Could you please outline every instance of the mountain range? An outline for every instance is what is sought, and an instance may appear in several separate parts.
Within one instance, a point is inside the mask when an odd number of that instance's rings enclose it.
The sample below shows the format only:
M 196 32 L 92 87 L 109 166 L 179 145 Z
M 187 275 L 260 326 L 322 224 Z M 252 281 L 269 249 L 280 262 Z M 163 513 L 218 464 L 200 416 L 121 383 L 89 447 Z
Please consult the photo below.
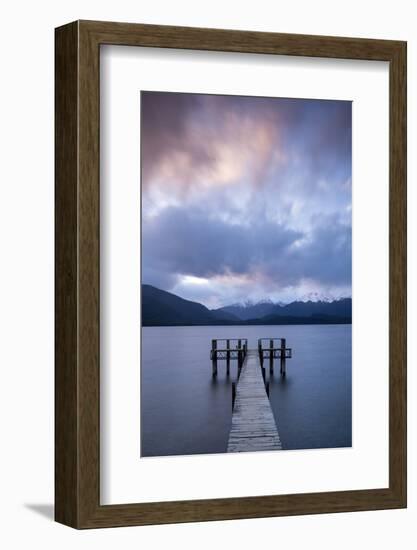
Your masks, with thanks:
M 344 298 L 332 301 L 295 301 L 289 304 L 276 304 L 272 302 L 261 302 L 254 304 L 236 304 L 212 310 L 197 302 L 190 301 L 147 284 L 142 284 L 142 326 L 218 325 L 272 325 L 295 324 L 351 324 L 352 304 L 351 298 Z

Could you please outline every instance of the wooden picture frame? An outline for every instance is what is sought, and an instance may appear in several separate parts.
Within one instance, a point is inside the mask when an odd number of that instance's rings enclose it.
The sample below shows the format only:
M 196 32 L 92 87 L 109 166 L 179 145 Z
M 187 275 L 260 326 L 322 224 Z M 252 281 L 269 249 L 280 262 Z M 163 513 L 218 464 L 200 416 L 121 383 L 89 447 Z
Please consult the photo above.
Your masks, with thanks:
M 393 41 L 162 26 L 85 21 L 77 21 L 56 29 L 56 276 L 55 465 L 55 517 L 57 521 L 75 528 L 91 528 L 339 512 L 406 507 L 406 42 Z M 234 52 L 362 60 L 389 61 L 389 206 L 389 487 L 379 489 L 182 501 L 101 505 L 99 491 L 100 400 L 99 307 L 99 200 L 99 66 L 100 46 L 106 44 Z

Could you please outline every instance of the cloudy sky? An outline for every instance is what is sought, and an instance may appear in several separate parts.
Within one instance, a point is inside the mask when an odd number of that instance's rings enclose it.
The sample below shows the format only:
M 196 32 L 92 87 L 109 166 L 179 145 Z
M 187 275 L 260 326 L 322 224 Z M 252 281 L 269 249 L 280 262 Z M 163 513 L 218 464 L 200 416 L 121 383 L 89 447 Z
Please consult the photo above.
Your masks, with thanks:
M 142 92 L 141 99 L 142 269 L 142 281 L 212 308 L 238 302 L 266 300 L 288 302 L 298 299 L 351 296 L 351 102 Z

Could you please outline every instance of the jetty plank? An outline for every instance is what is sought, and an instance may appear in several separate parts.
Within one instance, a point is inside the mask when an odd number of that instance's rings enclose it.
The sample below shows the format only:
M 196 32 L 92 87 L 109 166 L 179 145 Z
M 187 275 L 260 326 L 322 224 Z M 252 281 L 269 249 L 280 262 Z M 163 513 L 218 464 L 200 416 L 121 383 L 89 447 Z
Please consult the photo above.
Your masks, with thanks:
M 282 450 L 282 446 L 278 431 L 266 391 L 259 361 L 259 356 L 256 350 L 249 350 L 245 359 L 236 390 L 236 394 L 228 443 L 227 452 L 238 452 L 268 450 Z

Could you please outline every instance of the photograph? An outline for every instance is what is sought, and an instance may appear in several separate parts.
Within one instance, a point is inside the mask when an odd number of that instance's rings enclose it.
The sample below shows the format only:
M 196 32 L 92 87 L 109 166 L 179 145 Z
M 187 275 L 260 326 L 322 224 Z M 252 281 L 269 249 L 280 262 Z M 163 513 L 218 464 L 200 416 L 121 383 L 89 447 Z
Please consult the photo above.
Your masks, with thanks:
M 141 187 L 141 357 L 140 456 L 145 457 L 222 453 L 318 449 L 352 447 L 352 101 L 220 95 L 150 91 L 140 91 Z

